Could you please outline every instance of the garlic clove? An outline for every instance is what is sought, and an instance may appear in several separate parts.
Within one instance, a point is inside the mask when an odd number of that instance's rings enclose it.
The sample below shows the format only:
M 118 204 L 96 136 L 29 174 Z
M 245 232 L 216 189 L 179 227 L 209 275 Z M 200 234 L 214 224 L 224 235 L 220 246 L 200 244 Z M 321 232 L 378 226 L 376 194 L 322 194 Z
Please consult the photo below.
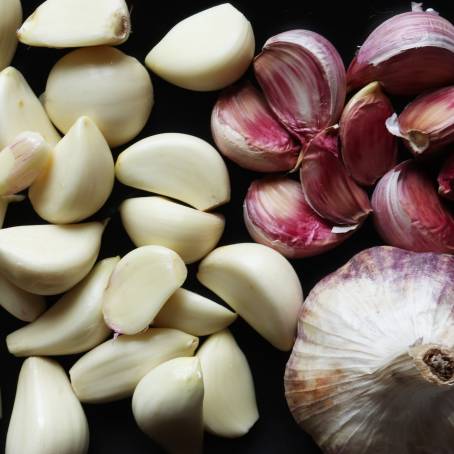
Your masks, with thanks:
M 202 212 L 171 201 L 161 197 L 140 197 L 125 200 L 120 207 L 122 222 L 129 236 L 137 247 L 147 245 L 161 245 L 173 250 L 179 255 L 186 264 L 192 263 L 201 259 L 216 246 L 224 230 L 225 222 L 223 215 Z
M 0 71 L 7 67 L 11 62 L 16 51 L 17 43 L 16 30 L 19 28 L 22 21 L 22 9 L 20 0 L 3 0 L 0 5 L 0 41 L 1 45 L 0 52 Z
M 168 299 L 183 283 L 187 276 L 187 270 L 185 264 L 175 252 L 165 247 L 152 245 L 138 248 L 130 252 L 122 258 L 115 268 L 105 294 L 103 309 L 104 318 L 108 326 L 117 333 L 128 334 L 136 334 L 148 327 Z
M 146 68 L 134 58 L 125 54 L 119 50 L 108 46 L 83 48 L 73 51 L 61 58 L 54 66 L 49 75 L 43 100 L 45 108 L 51 120 L 62 132 L 67 133 L 76 120 L 82 116 L 88 116 L 95 122 L 111 147 L 120 146 L 136 137 L 145 125 L 150 115 L 153 103 L 153 86 Z
M 306 257 L 320 254 L 336 246 L 345 240 L 354 232 L 355 228 L 344 231 L 336 231 L 336 227 L 316 214 L 308 204 L 299 183 L 286 177 L 271 177 L 252 182 L 247 193 L 244 205 L 244 220 L 249 233 L 256 242 L 263 244 L 272 248 L 289 258 L 295 258 Z
M 26 45 L 58 48 L 109 45 L 115 45 L 123 43 L 128 39 L 131 27 L 128 7 L 124 0 L 98 0 L 94 2 L 90 0 L 45 0 L 27 19 L 18 30 L 17 35 L 20 41 Z
M 454 200 L 454 153 L 451 153 L 445 161 L 439 173 L 438 178 L 438 185 L 439 183 L 438 193 L 442 196 L 450 200 Z
M 46 171 L 41 174 L 31 187 L 29 191 L 29 197 L 34 209 L 42 218 L 51 223 L 60 224 L 75 223 L 83 220 L 94 214 L 104 205 L 111 193 L 115 180 L 114 162 L 108 144 L 95 124 L 87 117 L 80 117 L 53 150 L 51 162 Z
M 253 31 L 251 25 L 244 15 L 229 3 L 225 3 L 202 11 L 183 20 L 173 27 L 155 47 L 148 54 L 145 61 L 146 65 L 155 73 L 169 82 L 187 89 L 201 91 L 218 90 L 231 84 L 241 77 L 251 63 L 255 49 L 255 43 Z
M 280 350 L 287 351 L 291 349 L 295 338 L 297 315 L 303 301 L 303 292 L 297 275 L 291 264 L 280 254 L 267 246 L 251 243 L 241 243 L 221 247 L 214 250 L 200 264 L 197 277 L 200 282 L 220 297 L 230 306 L 270 343 Z
M 24 361 L 20 372 L 14 405 L 7 436 L 5 454 L 83 454 L 88 451 L 89 439 L 89 427 L 83 409 L 73 392 L 65 372 L 59 364 L 49 359 L 33 357 Z
M 160 364 L 174 358 L 192 356 L 198 345 L 198 338 L 177 330 L 154 328 L 139 334 L 130 336 L 120 336 L 105 342 L 84 355 L 74 364 L 69 373 L 74 391 L 81 402 L 94 403 L 101 403 L 121 399 L 132 395 L 136 386 L 149 371 Z
M 395 112 L 389 100 L 382 91 L 378 82 L 372 82 L 353 96 L 344 109 L 339 125 L 342 159 L 351 176 L 360 184 L 367 186 L 372 185 L 397 163 L 397 140 L 386 130 L 385 121 Z
M 264 97 L 253 85 L 247 82 L 227 89 L 222 93 L 214 107 L 211 118 L 211 130 L 217 146 L 224 155 L 242 167 L 254 171 L 265 172 L 288 171 L 295 167 L 300 149 L 299 144 L 277 120 L 268 106 Z
M 215 435 L 230 438 L 240 437 L 248 433 L 259 418 L 252 375 L 246 357 L 238 346 L 234 338 L 227 329 L 210 336 L 203 344 L 197 353 L 201 366 L 204 384 L 203 419 L 206 430 Z
M 85 277 L 91 269 L 98 255 L 104 225 L 96 222 L 82 224 L 62 226 L 50 225 L 33 225 L 12 227 L 0 230 L 0 272 L 10 281 L 17 286 L 29 292 L 42 295 L 50 295 L 65 292 Z
M 22 201 L 26 198 L 25 197 L 21 195 L 12 195 L 8 196 L 0 196 L 0 230 L 3 226 L 6 214 L 8 208 L 8 204 Z
M 345 69 L 341 58 L 337 51 L 331 43 L 319 34 L 306 30 L 291 30 L 272 37 L 265 44 L 261 53 L 255 58 L 254 65 L 255 74 L 260 85 L 271 108 L 284 126 L 299 137 L 304 144 L 311 139 L 320 131 L 336 123 L 342 111 L 346 93 L 346 86 Z
M 160 327 L 174 328 L 196 336 L 204 336 L 209 335 L 224 329 L 236 320 L 238 315 L 217 303 L 196 293 L 181 288 L 176 290 L 162 308 L 153 321 L 153 326 Z
M 135 419 L 141 430 L 158 443 L 170 454 L 198 454 L 202 453 L 203 433 L 203 402 L 204 388 L 200 363 L 197 357 L 190 358 L 176 358 L 159 365 L 153 369 L 140 381 L 135 390 L 132 401 L 132 408 Z
M 108 336 L 110 332 L 109 328 L 105 325 L 102 312 L 102 307 L 105 291 L 112 273 L 120 257 L 104 259 L 95 266 L 88 276 L 61 298 L 34 322 L 15 331 L 7 336 L 6 341 L 9 352 L 16 356 L 51 355 L 66 355 L 80 353 L 89 350 L 104 341 Z
M 132 145 L 119 155 L 116 165 L 116 176 L 122 184 L 177 199 L 203 211 L 208 210 L 228 202 L 230 198 L 230 183 L 227 168 L 222 158 L 215 148 L 205 141 L 194 136 L 176 133 L 165 133 L 148 137 Z
M 0 110 L 0 150 L 10 145 L 20 133 L 27 131 L 39 133 L 51 147 L 55 146 L 61 138 L 49 120 L 45 111 L 39 100 L 35 95 L 20 72 L 13 67 L 9 67 L 0 72 L 0 105 L 3 107 Z

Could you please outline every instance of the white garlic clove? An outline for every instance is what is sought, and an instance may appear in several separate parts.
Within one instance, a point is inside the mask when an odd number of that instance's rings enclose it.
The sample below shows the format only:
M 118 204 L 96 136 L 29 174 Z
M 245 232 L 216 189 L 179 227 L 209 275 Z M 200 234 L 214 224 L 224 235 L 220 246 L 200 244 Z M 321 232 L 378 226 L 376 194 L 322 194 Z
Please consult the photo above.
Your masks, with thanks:
M 110 195 L 114 184 L 114 164 L 111 152 L 107 143 L 100 131 L 90 118 L 81 116 L 52 151 L 51 162 L 46 171 L 41 174 L 29 189 L 29 197 L 34 209 L 42 218 L 51 223 L 60 224 L 74 223 L 84 220 L 98 211 L 104 204 Z
M 0 3 L 0 68 L 0 72 L 2 70 L 10 64 L 16 50 L 17 44 L 16 30 L 19 28 L 22 21 L 22 9 L 20 0 L 5 0 Z
M 292 348 L 296 333 L 297 317 L 303 301 L 303 292 L 297 275 L 291 264 L 279 253 L 266 246 L 253 243 L 241 243 L 221 247 L 214 250 L 201 262 L 197 276 L 200 282 L 220 297 L 266 339 L 279 350 L 287 351 Z
M 59 364 L 51 360 L 37 357 L 32 357 L 24 361 L 20 372 L 14 405 L 7 436 L 5 454 L 83 454 L 88 451 L 89 439 L 89 427 L 83 409 L 73 392 L 65 372 Z
M 129 37 L 131 25 L 129 12 L 126 2 L 122 0 L 46 0 L 26 20 L 17 32 L 17 36 L 22 43 L 33 46 L 51 47 L 55 48 L 109 45 L 116 45 L 125 42 Z
M 112 401 L 124 398 L 132 395 L 136 386 L 149 371 L 160 364 L 171 359 L 179 357 L 192 356 L 198 345 L 198 338 L 177 330 L 154 328 L 139 334 L 130 336 L 122 336 L 106 341 L 81 357 L 73 366 L 70 371 L 71 383 L 76 394 L 82 402 L 99 403 Z
M 147 56 L 145 61 L 147 66 L 154 72 L 169 82 L 184 88 L 200 91 L 217 90 L 231 84 L 241 77 L 251 63 L 255 49 L 255 43 L 253 31 L 250 23 L 243 14 L 229 3 L 225 3 L 205 10 L 187 18 L 175 25 L 151 51 Z
M 49 75 L 43 100 L 45 108 L 51 120 L 62 132 L 67 133 L 76 120 L 82 116 L 89 116 L 100 129 L 110 146 L 114 147 L 122 145 L 134 138 L 142 129 L 148 120 L 153 104 L 153 86 L 146 68 L 137 60 L 112 47 L 101 46 L 84 48 L 73 51 L 61 58 L 52 69 Z
M 0 196 L 0 230 L 3 226 L 4 222 L 9 203 L 24 201 L 25 197 L 21 195 L 12 195 L 10 196 Z
M 0 110 L 0 148 L 3 149 L 12 143 L 18 134 L 27 131 L 35 132 L 41 134 L 45 141 L 52 147 L 56 145 L 60 139 L 60 137 L 50 121 L 40 101 L 33 92 L 25 79 L 19 71 L 13 67 L 9 67 L 0 72 L 0 104 L 2 107 Z
M 176 290 L 157 315 L 153 322 L 153 326 L 160 327 L 174 328 L 196 336 L 205 336 L 222 330 L 235 321 L 238 315 L 217 303 L 196 293 L 181 288 Z
M 98 255 L 104 225 L 96 222 L 82 224 L 62 226 L 50 225 L 36 225 L 12 227 L 0 230 L 0 272 L 15 285 L 29 292 L 44 295 L 58 294 L 66 291 L 85 277 L 91 269 Z
M 103 299 L 109 279 L 120 257 L 116 257 L 103 260 L 96 265 L 87 277 L 67 293 L 34 322 L 15 331 L 7 336 L 6 341 L 9 352 L 17 356 L 48 355 L 66 355 L 84 352 L 91 349 L 105 340 L 110 332 L 109 328 L 105 325 L 102 312 Z
M 203 405 L 203 415 L 205 428 L 211 433 L 219 436 L 231 438 L 240 437 L 248 433 L 259 417 L 252 375 L 246 358 L 229 331 L 224 330 L 209 337 L 202 346 L 197 353 L 201 365 L 205 390 Z
M 202 258 L 216 246 L 224 230 L 225 223 L 223 215 L 207 213 L 176 203 L 161 197 L 141 197 L 128 199 L 121 204 L 120 211 L 123 224 L 129 236 L 136 246 L 153 245 L 159 245 L 167 247 L 177 252 L 186 264 L 192 263 Z
M 202 453 L 203 431 L 203 402 L 204 388 L 200 363 L 197 357 L 190 358 L 175 358 L 160 365 L 153 369 L 140 381 L 135 390 L 132 401 L 132 406 L 134 417 L 141 430 L 162 446 L 169 454 L 198 454 Z
M 200 210 L 208 210 L 228 202 L 230 198 L 230 183 L 227 168 L 222 158 L 215 148 L 203 140 L 190 135 L 177 133 L 165 133 L 148 137 L 132 145 L 119 155 L 116 165 L 116 176 L 123 184 L 180 200 Z

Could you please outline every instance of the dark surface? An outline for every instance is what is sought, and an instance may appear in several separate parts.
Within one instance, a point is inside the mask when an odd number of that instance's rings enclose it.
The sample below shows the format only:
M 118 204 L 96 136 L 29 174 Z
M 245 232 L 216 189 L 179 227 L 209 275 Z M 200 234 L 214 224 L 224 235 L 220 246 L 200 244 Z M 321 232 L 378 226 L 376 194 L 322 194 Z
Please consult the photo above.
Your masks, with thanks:
M 237 321 L 231 329 L 249 361 L 255 381 L 260 419 L 247 436 L 236 440 L 227 440 L 206 435 L 205 453 L 309 454 L 320 452 L 311 439 L 298 428 L 286 406 L 282 377 L 289 354 L 275 350 L 242 321 Z M 270 35 L 293 28 L 306 28 L 323 34 L 337 47 L 347 66 L 353 56 L 356 48 L 376 25 L 395 14 L 409 10 L 410 1 L 324 2 L 315 1 L 300 2 L 295 6 L 290 2 L 281 0 L 264 5 L 256 1 L 237 1 L 232 3 L 252 21 L 258 50 Z M 155 95 L 155 105 L 146 128 L 136 140 L 159 132 L 180 132 L 192 134 L 212 142 L 209 124 L 211 110 L 218 93 L 195 93 L 175 87 L 153 76 Z M 103 454 L 147 454 L 161 452 L 155 444 L 139 431 L 134 421 L 129 399 L 110 404 L 85 406 L 90 428 L 90 453 Z M 136 0 L 131 2 L 133 31 L 129 41 L 120 48 L 143 62 L 148 51 L 177 21 L 218 2 L 202 1 L 178 2 L 174 1 L 156 2 Z M 380 243 L 369 219 L 359 232 L 335 250 L 318 257 L 294 261 L 294 265 L 300 277 L 306 294 L 319 279 L 338 268 L 360 250 Z M 4 336 L 23 324 L 2 311 L 0 315 L 0 343 L 1 385 L 3 401 L 3 418 L 0 424 L 0 451 L 3 452 L 7 428 L 13 404 L 17 378 L 22 361 L 7 354 Z M 220 244 L 250 241 L 242 219 L 242 202 L 250 182 L 257 176 L 228 162 L 232 186 L 232 202 L 219 210 L 227 217 L 226 230 Z M 113 194 L 103 210 L 95 218 L 113 217 L 104 235 L 101 257 L 122 255 L 134 248 L 122 227 L 116 208 L 122 199 L 141 193 L 117 183 Z M 54 63 L 67 52 L 20 46 L 13 64 L 23 73 L 37 94 L 44 92 L 47 75 Z M 10 205 L 5 226 L 43 222 L 34 214 L 28 202 Z M 433 7 L 450 20 L 454 20 L 454 6 L 445 0 L 428 2 L 425 7 Z M 196 265 L 191 267 L 186 287 L 217 299 L 198 284 L 195 278 Z M 24 17 L 28 16 L 41 1 L 25 0 L 24 5 Z M 78 357 L 59 358 L 68 368 Z M 115 157 L 122 149 L 114 151 Z

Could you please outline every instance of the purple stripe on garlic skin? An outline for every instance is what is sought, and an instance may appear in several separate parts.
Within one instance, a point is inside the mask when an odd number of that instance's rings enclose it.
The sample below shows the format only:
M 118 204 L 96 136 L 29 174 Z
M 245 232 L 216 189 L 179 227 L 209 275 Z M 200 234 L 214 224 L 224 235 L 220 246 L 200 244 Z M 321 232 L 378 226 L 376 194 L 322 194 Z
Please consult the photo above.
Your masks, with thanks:
M 437 181 L 439 185 L 438 192 L 441 196 L 454 201 L 454 151 L 448 157 L 444 163 L 439 173 Z

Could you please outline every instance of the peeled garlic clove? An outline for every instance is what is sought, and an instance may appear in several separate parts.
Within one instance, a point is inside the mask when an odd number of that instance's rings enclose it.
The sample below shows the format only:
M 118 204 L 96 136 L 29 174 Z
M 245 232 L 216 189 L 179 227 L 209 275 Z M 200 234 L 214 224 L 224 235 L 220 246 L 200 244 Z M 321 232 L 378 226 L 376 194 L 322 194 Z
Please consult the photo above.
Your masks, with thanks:
M 49 295 L 62 293 L 75 285 L 87 275 L 95 262 L 99 251 L 104 225 L 96 222 L 82 224 L 61 226 L 51 225 L 33 225 L 12 227 L 0 230 L 0 272 L 10 281 L 17 286 L 29 292 L 42 295 Z
M 439 186 L 438 191 L 440 195 L 450 200 L 454 200 L 454 152 L 445 161 L 441 170 L 438 176 L 438 182 Z
M 268 106 L 264 96 L 248 82 L 227 89 L 222 93 L 214 107 L 211 118 L 211 128 L 214 140 L 219 149 L 225 156 L 244 168 L 255 171 L 264 172 L 286 171 L 295 168 L 300 147 L 295 140 L 289 133 L 277 120 Z
M 22 9 L 20 0 L 3 0 L 0 5 L 0 41 L 1 45 L 0 50 L 0 71 L 2 70 L 10 64 L 16 50 L 17 44 L 16 30 L 19 28 L 22 21 Z
M 341 113 L 345 101 L 346 89 L 345 69 L 341 58 L 337 51 L 331 43 L 319 34 L 306 30 L 291 30 L 272 37 L 265 44 L 261 53 L 255 58 L 254 65 L 255 74 L 260 85 L 271 108 L 284 126 L 295 134 L 305 143 L 314 137 L 319 131 L 336 123 Z
M 115 332 L 125 334 L 135 334 L 147 328 L 168 299 L 183 283 L 187 276 L 187 270 L 183 261 L 174 251 L 162 246 L 143 246 L 132 251 L 123 257 L 117 265 L 110 279 L 109 285 L 106 291 L 103 309 L 104 318 L 106 322 Z
M 382 91 L 378 82 L 372 82 L 353 96 L 345 107 L 340 120 L 340 139 L 342 144 L 341 151 L 344 164 L 352 177 L 360 184 L 367 186 L 371 186 L 390 169 L 396 165 L 397 157 L 397 143 L 395 138 L 386 130 L 385 121 L 395 112 L 389 100 Z
M 196 293 L 181 288 L 176 290 L 162 308 L 156 317 L 153 322 L 153 326 L 160 327 L 174 328 L 186 332 L 195 336 L 205 336 L 222 330 L 235 321 L 237 315 L 231 311 L 217 303 Z
M 48 118 L 43 106 L 19 71 L 13 67 L 9 67 L 0 72 L 0 104 L 2 107 L 0 110 L 0 150 L 10 145 L 20 133 L 27 131 L 39 133 L 51 147 L 55 146 L 60 139 L 60 137 Z
M 202 258 L 216 246 L 224 230 L 225 222 L 222 215 L 207 213 L 196 210 L 160 197 L 139 197 L 125 200 L 120 207 L 122 222 L 129 236 L 137 247 L 147 245 L 161 245 L 173 250 L 180 256 L 185 263 L 192 263 Z
M 454 83 L 454 26 L 447 20 L 441 17 L 432 10 L 423 11 L 420 3 L 413 3 L 413 11 L 397 15 L 384 22 L 369 35 L 348 68 L 347 77 L 349 89 L 357 89 L 373 81 L 379 81 L 387 92 L 397 95 L 413 95 L 418 94 L 425 90 Z
M 130 336 L 122 336 L 106 341 L 81 357 L 73 366 L 70 371 L 71 382 L 74 390 L 81 402 L 94 403 L 108 402 L 124 398 L 132 395 L 136 386 L 149 371 L 160 364 L 174 358 L 192 356 L 198 345 L 198 338 L 177 330 L 153 328 L 139 334 Z
M 153 72 L 169 82 L 187 89 L 201 91 L 218 90 L 231 84 L 241 77 L 247 69 L 253 58 L 255 47 L 254 35 L 251 25 L 244 15 L 229 3 L 225 3 L 205 10 L 187 18 L 175 25 L 149 53 L 146 58 L 145 63 Z
M 110 332 L 109 328 L 105 325 L 102 312 L 102 307 L 105 291 L 114 268 L 120 259 L 116 257 L 103 260 L 96 265 L 87 277 L 56 302 L 53 306 L 34 322 L 15 331 L 7 336 L 6 341 L 9 352 L 16 356 L 51 355 L 66 355 L 84 352 L 91 349 L 105 340 Z
M 252 375 L 246 358 L 229 331 L 224 330 L 210 336 L 204 343 L 197 353 L 201 365 L 205 391 L 203 403 L 203 417 L 205 428 L 211 433 L 219 436 L 231 438 L 240 437 L 248 433 L 259 417 Z
M 93 46 L 106 45 L 116 45 L 124 42 L 128 39 L 131 27 L 128 7 L 124 0 L 98 0 L 94 2 L 90 0 L 45 0 L 22 25 L 16 34 L 22 43 L 33 46 L 51 47 L 56 48 Z
M 61 58 L 52 69 L 49 75 L 43 100 L 45 108 L 51 120 L 62 132 L 67 133 L 79 117 L 88 116 L 95 122 L 111 147 L 123 145 L 138 135 L 148 120 L 153 104 L 153 89 L 150 77 L 145 67 L 134 58 L 112 47 L 102 46 L 75 50 Z
M 20 372 L 14 405 L 7 436 L 5 454 L 83 454 L 88 451 L 89 439 L 89 427 L 83 409 L 73 392 L 65 372 L 59 364 L 49 359 L 33 357 L 24 361 Z
M 200 282 L 220 297 L 266 339 L 277 348 L 284 351 L 291 350 L 295 337 L 297 315 L 303 301 L 303 294 L 300 282 L 291 264 L 280 254 L 267 246 L 251 243 L 241 243 L 221 247 L 214 250 L 201 262 L 197 276 Z
M 160 365 L 153 369 L 140 381 L 135 390 L 132 401 L 132 408 L 135 419 L 141 430 L 158 443 L 170 454 L 198 454 L 202 453 L 203 431 L 203 402 L 204 388 L 200 363 L 197 357 L 191 358 L 175 358 Z
M 400 164 L 386 174 L 378 183 L 372 197 L 372 206 L 374 210 L 374 223 L 379 233 L 386 243 L 394 246 L 418 252 L 454 253 L 454 216 L 450 209 L 442 203 L 429 176 L 413 161 L 408 160 Z
M 9 203 L 11 203 L 23 201 L 25 197 L 21 195 L 12 195 L 8 196 L 0 196 L 0 230 L 3 226 L 4 222 Z
M 228 202 L 230 198 L 230 182 L 226 166 L 222 158 L 215 148 L 205 141 L 194 136 L 176 133 L 165 133 L 148 137 L 132 145 L 119 155 L 116 165 L 116 177 L 123 184 L 180 200 L 200 210 L 208 210 Z
M 51 162 L 49 166 L 32 185 L 29 191 L 29 197 L 34 209 L 42 218 L 51 223 L 61 224 L 74 223 L 84 220 L 95 213 L 104 205 L 111 193 L 113 187 L 115 175 L 113 158 L 107 142 L 95 124 L 87 117 L 80 117 L 65 136 L 52 151 Z

